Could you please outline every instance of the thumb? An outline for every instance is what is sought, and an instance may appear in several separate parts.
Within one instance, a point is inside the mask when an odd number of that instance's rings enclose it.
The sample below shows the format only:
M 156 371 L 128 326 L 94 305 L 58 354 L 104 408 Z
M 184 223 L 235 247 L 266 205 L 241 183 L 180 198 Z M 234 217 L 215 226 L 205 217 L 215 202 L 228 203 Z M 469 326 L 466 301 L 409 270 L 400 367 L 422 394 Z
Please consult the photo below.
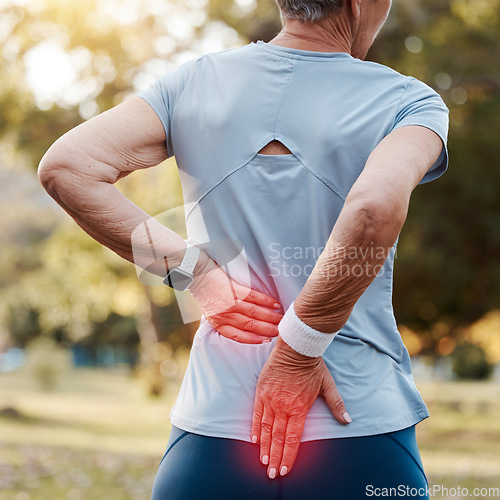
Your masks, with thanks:
M 353 422 L 346 409 L 342 398 L 339 393 L 332 375 L 325 364 L 324 366 L 324 374 L 320 393 L 322 394 L 327 404 L 335 418 L 341 423 L 348 424 Z

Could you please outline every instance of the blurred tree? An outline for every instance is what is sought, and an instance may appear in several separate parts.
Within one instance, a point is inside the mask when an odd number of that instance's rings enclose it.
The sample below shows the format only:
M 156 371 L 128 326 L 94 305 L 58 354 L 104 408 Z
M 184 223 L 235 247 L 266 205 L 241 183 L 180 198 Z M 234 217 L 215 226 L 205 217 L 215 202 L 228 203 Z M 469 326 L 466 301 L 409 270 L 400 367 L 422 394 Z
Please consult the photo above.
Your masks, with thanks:
M 102 332 L 103 323 L 111 326 L 110 317 L 134 317 L 145 367 L 156 373 L 160 362 L 150 352 L 158 341 L 168 339 L 176 347 L 190 343 L 192 328 L 183 326 L 175 305 L 173 293 L 165 288 L 148 289 L 139 282 L 132 266 L 100 246 L 54 208 L 34 178 L 34 171 L 41 157 L 55 139 L 82 121 L 118 103 L 194 53 L 187 50 L 200 29 L 205 19 L 201 4 L 195 0 L 180 2 L 90 0 L 84 3 L 61 0 L 29 0 L 21 2 L 13 1 L 0 5 L 0 54 L 2 58 L 2 84 L 0 90 L 0 160 L 2 180 L 18 195 L 8 196 L 8 187 L 0 198 L 0 205 L 8 215 L 0 224 L 0 232 L 4 243 L 0 257 L 0 318 L 21 346 L 42 332 L 66 343 L 80 342 Z M 119 188 L 152 215 L 183 204 L 175 164 L 171 162 L 120 181 Z M 21 192 L 18 188 L 26 179 L 30 188 Z M 156 394 L 162 391 L 157 381 L 151 391 Z M 130 328 L 119 330 L 124 337 L 130 335 Z M 221 41 L 229 30 L 222 30 Z
M 281 22 L 279 18 L 279 11 L 275 0 L 209 0 L 207 8 L 208 16 L 212 19 L 222 21 L 237 31 L 245 40 L 255 42 L 259 40 L 269 41 L 281 30 Z
M 112 317 L 135 318 L 135 335 L 140 344 L 143 366 L 141 373 L 147 374 L 148 369 L 158 373 L 160 361 L 149 354 L 157 342 L 167 340 L 176 348 L 190 343 L 192 328 L 183 326 L 174 298 L 173 292 L 165 287 L 146 287 L 139 280 L 131 265 L 100 245 L 78 228 L 54 205 L 46 206 L 24 197 L 16 202 L 6 199 L 0 206 L 10 208 L 0 226 L 0 231 L 5 247 L 1 252 L 0 267 L 0 317 L 19 346 L 24 346 L 40 334 L 50 336 L 67 345 L 83 342 L 92 338 L 99 343 L 130 343 L 130 328 L 113 328 Z M 175 172 L 175 164 L 171 162 L 151 170 L 148 175 L 137 175 L 120 181 L 122 189 L 151 213 L 158 212 L 162 194 L 173 203 L 180 203 L 179 187 L 171 175 Z M 163 192 L 153 197 L 154 190 L 148 190 L 148 184 L 163 186 Z M 161 393 L 158 378 L 150 389 L 155 394 Z M 140 189 L 135 189 L 135 183 L 140 183 Z
M 45 390 L 54 390 L 63 376 L 70 370 L 71 366 L 70 355 L 67 349 L 63 348 L 52 339 L 45 337 L 39 337 L 29 342 L 26 348 L 26 370 L 31 373 L 41 388 Z
M 484 349 L 478 345 L 469 342 L 465 342 L 458 345 L 452 356 L 452 371 L 458 378 L 465 379 L 483 379 L 487 378 L 491 375 L 493 367 L 488 361 Z
M 500 363 L 500 309 L 492 311 L 486 315 L 469 329 L 466 332 L 465 338 L 471 342 L 480 346 L 486 351 L 489 361 L 493 363 Z
M 423 332 L 424 347 L 433 353 L 441 338 L 461 336 L 463 329 L 500 305 L 500 200 L 495 191 L 500 182 L 499 156 L 500 146 L 496 138 L 500 130 L 497 117 L 500 110 L 500 80 L 496 62 L 500 48 L 500 1 L 445 0 L 421 2 L 408 1 L 395 4 L 395 15 L 375 47 L 375 56 L 403 73 L 411 74 L 425 81 L 439 91 L 450 109 L 450 169 L 442 179 L 415 191 L 408 221 L 403 232 L 399 249 L 395 290 L 395 306 L 400 320 Z
M 30 0 L 19 2 L 14 0 L 0 5 L 0 53 L 2 57 L 2 89 L 0 93 L 0 140 L 28 156 L 29 166 L 36 166 L 43 154 L 57 137 L 80 122 L 121 102 L 135 90 L 149 82 L 186 57 L 187 48 L 205 19 L 200 3 L 195 0 L 184 2 L 170 2 L 123 0 L 89 0 L 85 2 L 70 2 L 66 0 Z

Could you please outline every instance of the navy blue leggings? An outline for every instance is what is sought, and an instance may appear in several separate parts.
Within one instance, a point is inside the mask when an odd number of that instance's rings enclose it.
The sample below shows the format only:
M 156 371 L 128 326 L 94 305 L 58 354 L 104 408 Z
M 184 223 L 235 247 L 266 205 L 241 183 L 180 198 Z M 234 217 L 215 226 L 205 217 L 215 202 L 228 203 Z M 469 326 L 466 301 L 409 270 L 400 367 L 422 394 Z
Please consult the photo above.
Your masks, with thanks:
M 415 426 L 397 432 L 363 437 L 330 439 L 302 443 L 294 466 L 289 475 L 272 480 L 266 476 L 267 467 L 259 462 L 259 446 L 237 440 L 202 436 L 173 427 L 166 452 L 161 461 L 153 487 L 152 500 L 237 500 L 244 499 L 267 500 L 357 500 L 392 496 L 423 499 L 428 499 L 427 484 L 415 438 Z

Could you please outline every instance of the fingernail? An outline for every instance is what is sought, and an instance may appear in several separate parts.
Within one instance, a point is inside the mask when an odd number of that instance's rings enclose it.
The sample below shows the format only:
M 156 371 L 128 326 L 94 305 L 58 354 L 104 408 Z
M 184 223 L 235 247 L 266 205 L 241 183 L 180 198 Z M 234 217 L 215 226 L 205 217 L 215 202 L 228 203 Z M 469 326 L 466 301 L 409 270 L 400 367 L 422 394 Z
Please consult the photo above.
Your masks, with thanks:
M 265 454 L 262 458 L 262 462 L 264 465 L 268 465 L 269 461 L 269 457 L 266 455 Z
M 255 434 L 251 439 L 253 444 L 257 443 L 257 437 Z
M 350 416 L 346 411 L 342 416 L 343 420 L 347 423 L 351 423 L 352 421 L 351 417 Z
M 271 468 L 269 472 L 269 478 L 274 479 L 276 476 L 276 472 L 277 472 L 275 468 Z
M 280 475 L 283 476 L 285 476 L 287 474 L 288 470 L 286 466 L 282 466 L 280 471 Z
M 270 338 L 266 338 L 262 340 L 262 343 L 267 343 L 271 342 L 271 339 Z
M 280 309 L 281 308 L 281 304 L 277 302 L 274 304 L 274 308 L 276 309 Z

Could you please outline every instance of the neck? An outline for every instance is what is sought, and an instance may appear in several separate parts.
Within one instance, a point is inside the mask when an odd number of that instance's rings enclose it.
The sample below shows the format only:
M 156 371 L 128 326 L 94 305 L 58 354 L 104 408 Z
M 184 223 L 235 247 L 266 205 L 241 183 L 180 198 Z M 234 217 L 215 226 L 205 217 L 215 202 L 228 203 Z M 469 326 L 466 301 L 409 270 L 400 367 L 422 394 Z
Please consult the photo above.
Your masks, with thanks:
M 268 43 L 294 49 L 323 52 L 343 52 L 351 54 L 352 25 L 347 20 L 344 16 L 335 16 L 335 19 L 330 17 L 314 23 L 310 23 L 297 20 L 287 20 L 285 25 L 279 34 Z

